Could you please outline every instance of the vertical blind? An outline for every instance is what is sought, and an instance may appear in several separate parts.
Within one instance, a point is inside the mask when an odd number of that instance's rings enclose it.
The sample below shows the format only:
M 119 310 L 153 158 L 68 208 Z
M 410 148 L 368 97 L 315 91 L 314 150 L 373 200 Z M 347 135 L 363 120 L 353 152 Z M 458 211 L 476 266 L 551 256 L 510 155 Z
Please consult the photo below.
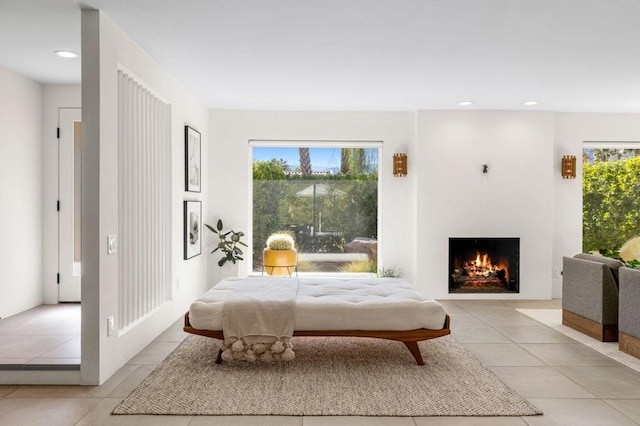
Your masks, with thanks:
M 152 311 L 170 298 L 171 172 L 171 105 L 164 102 L 125 71 L 118 71 L 118 207 L 119 239 L 119 289 L 118 293 L 119 311 L 119 329 L 123 330 Z

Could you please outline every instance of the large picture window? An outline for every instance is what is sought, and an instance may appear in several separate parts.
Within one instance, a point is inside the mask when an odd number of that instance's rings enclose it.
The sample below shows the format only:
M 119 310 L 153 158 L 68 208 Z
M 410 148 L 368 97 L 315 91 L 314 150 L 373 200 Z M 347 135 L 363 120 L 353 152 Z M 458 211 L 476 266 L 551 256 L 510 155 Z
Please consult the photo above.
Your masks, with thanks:
M 334 146 L 319 146 L 284 143 L 270 145 L 262 143 L 252 145 L 253 173 L 253 271 L 261 271 L 263 267 L 263 250 L 270 235 L 277 233 L 287 233 L 294 238 L 298 256 L 297 269 L 298 273 L 356 273 L 377 271 L 378 236 L 378 167 L 379 147 L 374 144 Z

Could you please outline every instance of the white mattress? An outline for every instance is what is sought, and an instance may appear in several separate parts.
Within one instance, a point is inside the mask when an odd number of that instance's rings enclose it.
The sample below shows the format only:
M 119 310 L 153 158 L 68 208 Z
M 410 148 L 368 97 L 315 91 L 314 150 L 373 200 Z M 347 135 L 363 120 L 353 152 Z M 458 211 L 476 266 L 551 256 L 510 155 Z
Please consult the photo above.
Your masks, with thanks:
M 293 278 L 286 279 L 299 281 L 295 313 L 295 330 L 315 331 L 330 330 L 385 330 L 442 329 L 446 314 L 443 306 L 419 292 L 407 280 L 388 278 L 354 279 L 320 278 Z M 212 330 L 222 330 L 222 310 L 225 301 L 233 297 L 233 288 L 238 279 L 228 279 L 220 282 L 191 305 L 190 310 L 190 323 L 195 329 Z M 270 277 L 250 277 L 243 280 L 257 280 L 264 281 L 264 285 L 269 285 Z

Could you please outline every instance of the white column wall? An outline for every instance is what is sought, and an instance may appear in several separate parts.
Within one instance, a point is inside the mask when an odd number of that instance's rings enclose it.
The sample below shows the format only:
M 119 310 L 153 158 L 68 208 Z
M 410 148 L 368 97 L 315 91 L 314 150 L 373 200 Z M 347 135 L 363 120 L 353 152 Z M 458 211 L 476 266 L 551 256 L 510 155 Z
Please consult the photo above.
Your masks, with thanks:
M 42 136 L 41 132 L 42 96 L 42 85 L 10 70 L 0 67 L 0 249 L 0 319 L 40 305 L 43 300 L 42 275 Z
M 553 148 L 554 114 L 544 112 L 489 111 L 420 111 L 418 115 L 418 153 L 416 161 L 421 165 L 418 180 L 418 241 L 417 248 L 420 276 L 425 278 L 424 287 L 434 298 L 501 298 L 546 299 L 551 297 L 551 254 L 554 219 L 553 174 Z M 520 294 L 448 294 L 448 243 L 450 237 L 520 237 Z M 488 173 L 483 173 L 483 164 L 488 164 Z
M 205 291 L 207 257 L 202 255 L 184 262 L 183 257 L 182 205 L 185 198 L 203 200 L 203 215 L 207 212 L 208 154 L 208 110 L 101 12 L 94 10 L 82 10 L 82 73 L 83 153 L 83 219 L 82 344 L 82 381 L 85 385 L 102 383 L 129 359 L 184 313 L 191 302 Z M 117 105 L 117 67 L 124 67 L 171 104 L 172 164 L 166 172 L 172 175 L 171 201 L 172 205 L 171 234 L 172 245 L 171 278 L 171 300 L 149 314 L 125 332 L 116 332 L 107 338 L 107 317 L 114 316 L 118 330 L 118 256 L 107 255 L 107 235 L 118 234 Z M 202 133 L 202 169 L 203 193 L 184 193 L 184 125 L 190 125 Z

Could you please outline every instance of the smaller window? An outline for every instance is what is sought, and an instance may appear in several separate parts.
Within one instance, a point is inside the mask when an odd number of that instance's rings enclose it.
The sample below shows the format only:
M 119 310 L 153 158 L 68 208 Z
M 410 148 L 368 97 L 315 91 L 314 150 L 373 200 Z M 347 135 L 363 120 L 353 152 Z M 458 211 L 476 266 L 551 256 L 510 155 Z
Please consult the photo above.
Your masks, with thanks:
M 640 142 L 608 142 L 604 143 L 585 142 L 583 148 L 583 252 L 599 252 L 605 256 L 619 257 L 619 250 L 626 241 L 640 234 L 640 170 Z

